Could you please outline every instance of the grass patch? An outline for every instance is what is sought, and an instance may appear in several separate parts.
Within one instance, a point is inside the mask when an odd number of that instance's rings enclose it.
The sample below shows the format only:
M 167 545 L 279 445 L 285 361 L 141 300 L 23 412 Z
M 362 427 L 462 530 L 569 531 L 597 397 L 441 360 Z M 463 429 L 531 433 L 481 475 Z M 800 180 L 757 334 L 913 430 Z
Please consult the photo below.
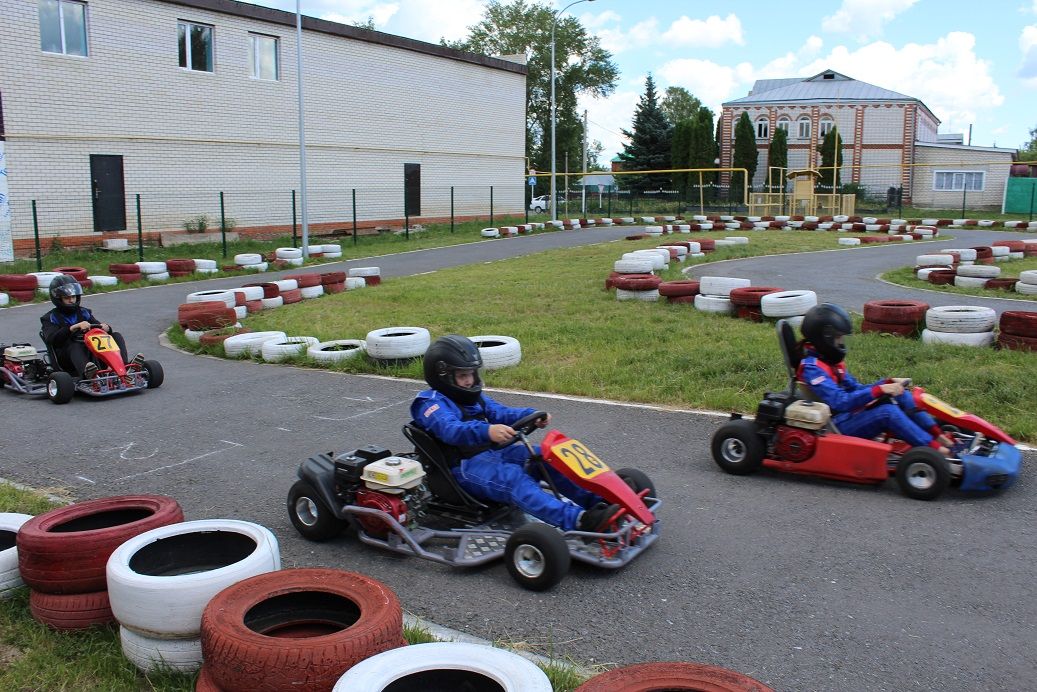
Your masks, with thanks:
M 977 287 L 960 287 L 952 284 L 944 285 L 938 285 L 918 279 L 913 267 L 902 267 L 883 274 L 881 278 L 892 283 L 912 288 L 916 288 L 942 292 L 988 298 L 1005 298 L 1019 300 L 1037 301 L 1037 295 L 1020 294 L 1014 291 L 991 290 Z M 1001 278 L 1018 278 L 1019 272 L 1037 269 L 1037 258 L 1030 257 L 1019 260 L 1014 260 L 997 264 L 1002 270 Z
M 254 330 L 282 330 L 292 336 L 307 335 L 323 340 L 364 337 L 368 331 L 389 326 L 424 326 L 436 337 L 449 332 L 470 335 L 501 334 L 519 338 L 524 358 L 518 366 L 485 373 L 486 385 L 684 407 L 753 412 L 765 389 L 781 389 L 787 382 L 773 326 L 699 312 L 687 304 L 620 302 L 602 288 L 613 261 L 626 251 L 659 245 L 659 238 L 559 250 L 486 264 L 453 268 L 426 275 L 396 279 L 373 288 L 351 291 L 251 316 L 247 325 Z M 909 376 L 938 396 L 990 420 L 1022 439 L 1037 441 L 1037 422 L 1025 403 L 1037 399 L 1037 359 L 1030 353 L 923 344 L 919 341 L 861 333 L 853 338 L 850 362 L 857 377 L 865 382 L 888 376 Z M 726 247 L 709 256 L 709 260 L 836 247 L 834 234 L 754 232 L 749 245 Z M 421 363 L 385 368 L 360 356 L 332 368 L 343 372 L 384 374 L 422 379 Z M 679 264 L 674 263 L 663 278 L 680 278 Z M 175 326 L 170 337 L 182 347 L 186 342 Z M 305 357 L 294 362 L 311 365 Z M 725 232 L 701 235 L 723 237 Z M 798 287 L 783 280 L 786 289 Z

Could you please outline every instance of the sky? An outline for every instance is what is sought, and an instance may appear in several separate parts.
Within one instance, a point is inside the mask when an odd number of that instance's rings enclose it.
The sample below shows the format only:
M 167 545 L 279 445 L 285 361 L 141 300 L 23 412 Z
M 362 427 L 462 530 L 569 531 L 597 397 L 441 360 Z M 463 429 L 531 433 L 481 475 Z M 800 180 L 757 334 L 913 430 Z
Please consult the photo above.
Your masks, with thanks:
M 754 0 L 583 0 L 565 11 L 576 18 L 611 52 L 620 74 L 614 92 L 606 98 L 584 98 L 579 105 L 588 111 L 589 138 L 603 143 L 605 162 L 621 150 L 625 139 L 619 130 L 629 128 L 648 73 L 653 75 L 660 94 L 669 86 L 683 86 L 718 114 L 722 103 L 747 95 L 756 79 L 808 77 L 830 68 L 848 76 L 922 100 L 941 121 L 939 133 L 963 133 L 975 145 L 1017 148 L 1030 140 L 1029 130 L 1037 127 L 1037 0 L 801 0 L 783 3 Z M 430 42 L 462 39 L 482 16 L 486 0 L 301 0 L 302 14 L 351 24 L 372 19 L 377 30 Z M 295 11 L 295 0 L 255 0 L 254 4 Z M 553 4 L 560 10 L 570 3 L 565 0 Z

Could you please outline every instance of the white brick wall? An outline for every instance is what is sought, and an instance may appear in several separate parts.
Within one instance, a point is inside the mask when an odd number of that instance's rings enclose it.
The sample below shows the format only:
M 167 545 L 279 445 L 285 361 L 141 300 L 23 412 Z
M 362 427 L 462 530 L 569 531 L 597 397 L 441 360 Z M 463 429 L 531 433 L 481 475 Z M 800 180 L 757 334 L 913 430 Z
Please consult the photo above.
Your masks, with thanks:
M 968 190 L 966 196 L 966 209 L 987 208 L 1000 210 L 1010 170 L 1011 156 L 1008 152 L 998 152 L 930 146 L 916 146 L 917 164 L 914 169 L 912 197 L 915 206 L 923 208 L 948 209 L 961 209 L 963 195 L 962 191 L 934 191 L 934 171 L 984 171 L 984 191 Z

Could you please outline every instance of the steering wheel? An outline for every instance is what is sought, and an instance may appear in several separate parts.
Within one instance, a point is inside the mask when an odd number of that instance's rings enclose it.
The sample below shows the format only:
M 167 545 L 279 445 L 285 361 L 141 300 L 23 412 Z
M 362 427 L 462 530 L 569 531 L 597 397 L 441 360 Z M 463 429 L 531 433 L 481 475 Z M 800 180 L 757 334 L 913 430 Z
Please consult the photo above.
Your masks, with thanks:
M 516 436 L 509 441 L 504 443 L 494 443 L 491 448 L 495 450 L 501 450 L 520 440 L 522 437 L 530 435 L 533 431 L 537 429 L 537 422 L 547 417 L 548 413 L 538 410 L 518 420 L 509 427 L 516 431 Z
M 877 398 L 867 403 L 864 407 L 865 409 L 869 409 L 879 405 L 895 403 L 895 398 L 889 394 L 883 393 Z M 911 388 L 912 384 L 911 378 L 904 378 L 901 384 L 903 387 L 905 392 Z

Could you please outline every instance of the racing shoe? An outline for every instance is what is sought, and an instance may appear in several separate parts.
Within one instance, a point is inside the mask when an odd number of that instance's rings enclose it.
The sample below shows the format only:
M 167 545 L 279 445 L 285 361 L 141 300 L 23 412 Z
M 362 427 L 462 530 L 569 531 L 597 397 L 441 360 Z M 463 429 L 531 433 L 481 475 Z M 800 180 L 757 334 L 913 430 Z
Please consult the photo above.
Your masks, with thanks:
M 594 533 L 601 533 L 605 532 L 611 519 L 620 509 L 619 504 L 607 504 L 604 502 L 600 502 L 590 509 L 583 512 L 580 517 L 578 523 L 578 529 L 582 531 Z
M 98 370 L 98 368 L 96 364 L 92 362 L 88 362 L 84 367 L 83 371 L 83 375 L 82 379 L 87 380 L 92 380 L 96 378 Z

